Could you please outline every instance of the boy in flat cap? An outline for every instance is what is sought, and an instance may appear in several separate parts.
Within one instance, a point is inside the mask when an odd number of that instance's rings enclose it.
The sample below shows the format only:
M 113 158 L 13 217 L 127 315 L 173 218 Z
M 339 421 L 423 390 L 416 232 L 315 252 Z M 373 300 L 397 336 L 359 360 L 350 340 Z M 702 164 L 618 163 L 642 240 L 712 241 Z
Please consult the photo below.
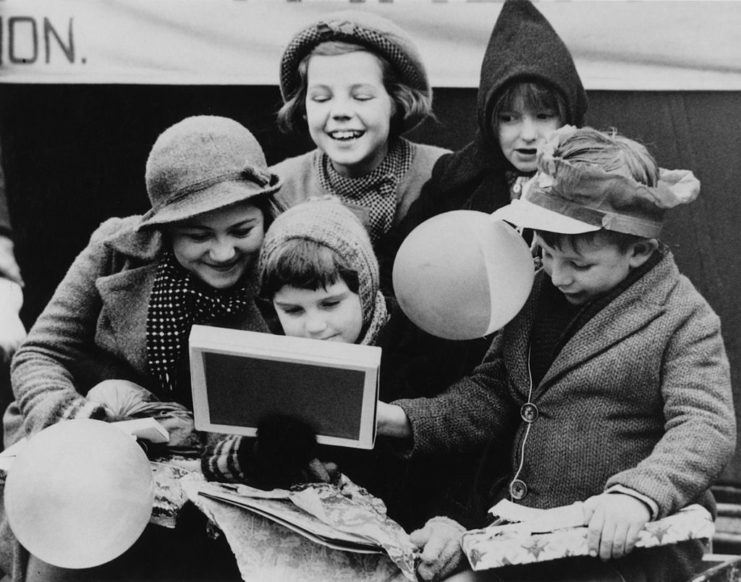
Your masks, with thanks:
M 535 229 L 544 262 L 525 307 L 496 337 L 481 365 L 438 398 L 395 401 L 380 421 L 400 436 L 408 437 L 410 455 L 460 450 L 488 440 L 495 442 L 514 436 L 506 480 L 485 484 L 487 506 L 503 498 L 540 510 L 584 501 L 584 524 L 588 526 L 590 556 L 467 574 L 465 580 L 581 580 L 666 581 L 686 580 L 695 570 L 704 549 L 698 539 L 659 548 L 633 550 L 640 530 L 649 521 L 667 516 L 694 502 L 714 508 L 709 488 L 733 454 L 736 431 L 729 371 L 718 317 L 688 279 L 679 273 L 670 250 L 658 240 L 666 209 L 695 199 L 700 184 L 688 171 L 660 171 L 645 147 L 621 136 L 567 126 L 556 131 L 539 150 L 538 171 L 526 187 L 522 197 L 494 214 L 516 226 Z M 422 561 L 432 571 L 440 568 L 439 559 L 432 551 L 423 551 Z M 429 529 L 426 548 L 442 547 L 438 532 Z

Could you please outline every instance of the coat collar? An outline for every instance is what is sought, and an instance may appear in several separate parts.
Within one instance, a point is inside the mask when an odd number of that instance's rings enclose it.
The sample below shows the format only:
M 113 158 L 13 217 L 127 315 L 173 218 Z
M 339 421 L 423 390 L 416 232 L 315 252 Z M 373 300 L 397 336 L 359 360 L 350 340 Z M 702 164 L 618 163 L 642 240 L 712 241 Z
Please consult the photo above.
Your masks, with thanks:
M 160 230 L 151 228 L 136 230 L 141 221 L 141 216 L 135 215 L 123 219 L 118 229 L 103 240 L 103 244 L 114 250 L 127 256 L 145 261 L 153 260 L 161 254 L 165 245 L 164 238 Z
M 103 303 L 103 308 L 117 345 L 126 346 L 133 365 L 140 370 L 147 370 L 145 343 L 142 339 L 146 337 L 146 327 L 149 299 L 158 267 L 158 263 L 151 263 L 144 266 L 102 277 L 95 282 Z
M 632 335 L 663 313 L 667 298 L 679 274 L 671 253 L 667 250 L 665 256 L 651 269 L 598 312 L 588 321 L 566 342 L 538 387 L 533 388 L 539 392 L 570 370 L 582 364 Z M 529 348 L 537 302 L 548 276 L 542 272 L 537 278 L 531 296 L 519 314 L 505 330 L 504 352 L 511 380 L 526 394 L 530 385 Z

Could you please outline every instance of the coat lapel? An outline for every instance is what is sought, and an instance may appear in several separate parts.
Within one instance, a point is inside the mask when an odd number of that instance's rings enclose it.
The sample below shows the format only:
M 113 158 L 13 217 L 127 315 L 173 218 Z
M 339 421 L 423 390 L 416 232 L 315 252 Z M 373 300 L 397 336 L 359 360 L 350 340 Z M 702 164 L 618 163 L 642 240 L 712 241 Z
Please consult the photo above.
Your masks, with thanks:
M 146 323 L 149 299 L 157 269 L 157 263 L 99 278 L 95 283 L 103 302 L 101 317 L 105 317 L 116 346 L 125 353 L 126 357 L 136 369 L 143 371 L 147 370 L 146 357 Z
M 525 400 L 531 385 L 529 362 L 529 348 L 534 320 L 535 309 L 542 289 L 544 276 L 536 277 L 529 299 L 513 320 L 505 329 L 505 335 L 503 343 L 504 359 L 507 365 L 507 372 L 510 380 L 515 386 L 518 393 L 522 394 Z
M 666 257 L 652 269 L 602 309 L 569 339 L 542 380 L 538 390 L 542 390 L 549 384 L 568 371 L 581 365 L 644 328 L 664 312 L 663 301 L 644 301 L 645 296 L 665 297 L 669 290 L 669 281 L 673 281 L 670 272 L 674 264 Z M 656 293 L 657 288 L 661 293 Z

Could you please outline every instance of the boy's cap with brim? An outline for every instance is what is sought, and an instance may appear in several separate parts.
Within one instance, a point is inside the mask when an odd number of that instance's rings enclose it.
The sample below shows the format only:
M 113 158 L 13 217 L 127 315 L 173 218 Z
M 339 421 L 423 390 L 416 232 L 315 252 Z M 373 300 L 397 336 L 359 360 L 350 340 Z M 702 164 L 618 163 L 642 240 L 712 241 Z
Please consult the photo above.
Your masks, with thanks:
M 393 66 L 403 83 L 420 91 L 427 96 L 431 96 L 431 89 L 427 72 L 417 46 L 406 32 L 390 20 L 372 13 L 348 10 L 330 14 L 323 17 L 304 28 L 291 39 L 283 53 L 280 65 L 280 89 L 284 101 L 290 99 L 299 88 L 301 82 L 298 71 L 298 64 L 319 44 L 331 41 L 341 41 L 365 46 L 372 52 L 380 54 Z
M 658 184 L 654 187 L 648 186 L 622 173 L 605 171 L 596 165 L 575 165 L 553 154 L 561 139 L 566 139 L 578 132 L 595 131 L 590 128 L 579 130 L 568 125 L 556 131 L 539 149 L 537 174 L 524 186 L 522 198 L 495 212 L 494 216 L 520 227 L 565 234 L 579 234 L 603 229 L 646 238 L 655 238 L 660 235 L 664 221 L 666 210 L 695 199 L 699 193 L 700 183 L 691 171 L 683 170 L 660 170 Z
M 508 205 L 497 210 L 491 216 L 511 223 L 519 227 L 542 231 L 554 232 L 564 234 L 578 234 L 596 231 L 601 228 L 576 219 L 564 214 L 557 212 L 523 199 L 514 200 Z
M 165 130 L 157 139 L 147 160 L 145 180 L 152 208 L 143 216 L 138 228 L 154 227 L 186 220 L 205 213 L 276 192 L 280 185 L 279 178 L 269 171 L 262 148 L 250 131 L 234 120 L 216 116 L 194 116 L 185 119 Z

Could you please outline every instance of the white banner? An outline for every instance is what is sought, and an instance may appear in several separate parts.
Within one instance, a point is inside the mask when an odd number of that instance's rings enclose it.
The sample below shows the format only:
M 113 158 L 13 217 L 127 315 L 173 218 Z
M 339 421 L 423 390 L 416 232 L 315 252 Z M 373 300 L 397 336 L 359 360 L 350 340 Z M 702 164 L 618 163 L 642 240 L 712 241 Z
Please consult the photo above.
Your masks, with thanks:
M 83 83 L 276 85 L 279 57 L 292 34 L 306 23 L 327 12 L 350 8 L 378 12 L 396 21 L 415 38 L 426 61 L 434 87 L 478 87 L 479 68 L 493 23 L 502 7 L 500 1 L 406 0 L 366 2 L 255 0 L 0 0 L 0 83 Z M 540 0 L 536 4 L 572 50 L 587 89 L 626 90 L 741 90 L 741 1 Z

